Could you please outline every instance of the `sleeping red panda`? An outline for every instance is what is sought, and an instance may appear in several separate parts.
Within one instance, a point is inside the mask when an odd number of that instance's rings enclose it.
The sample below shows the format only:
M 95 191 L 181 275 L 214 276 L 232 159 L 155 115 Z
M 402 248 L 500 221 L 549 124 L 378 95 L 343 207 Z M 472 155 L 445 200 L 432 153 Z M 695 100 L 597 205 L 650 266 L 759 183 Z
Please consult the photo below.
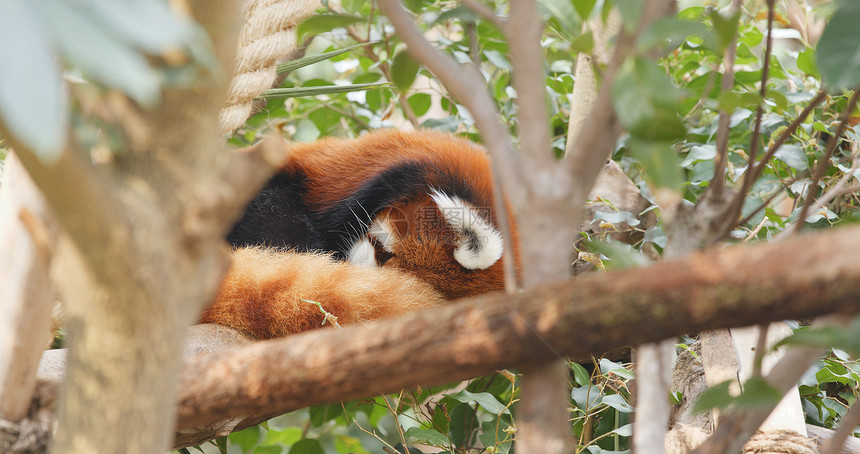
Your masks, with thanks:
M 471 142 L 444 133 L 379 131 L 353 139 L 326 139 L 311 143 L 292 145 L 285 164 L 249 205 L 226 239 L 235 247 L 233 263 L 214 304 L 204 312 L 201 321 L 231 326 L 263 339 L 320 327 L 324 317 L 314 301 L 346 323 L 378 318 L 505 287 L 502 266 L 503 242 L 496 220 L 490 163 L 485 151 Z

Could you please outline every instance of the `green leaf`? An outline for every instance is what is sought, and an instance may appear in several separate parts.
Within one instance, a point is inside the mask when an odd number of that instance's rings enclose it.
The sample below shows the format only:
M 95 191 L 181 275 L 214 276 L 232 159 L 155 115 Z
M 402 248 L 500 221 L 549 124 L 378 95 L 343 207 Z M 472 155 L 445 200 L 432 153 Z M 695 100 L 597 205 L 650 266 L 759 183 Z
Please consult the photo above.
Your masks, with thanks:
M 261 96 L 261 98 L 268 99 L 285 98 L 304 97 L 322 95 L 334 94 L 379 88 L 389 85 L 385 83 L 370 83 L 368 84 L 340 85 L 333 85 L 310 87 L 279 88 L 266 90 Z
M 646 266 L 652 262 L 641 252 L 636 250 L 632 246 L 615 241 L 610 240 L 600 241 L 585 240 L 586 245 L 590 251 L 604 255 L 609 259 L 605 263 L 608 269 L 615 270 Z
M 408 90 L 413 83 L 417 75 L 420 65 L 405 51 L 399 51 L 394 57 L 391 64 L 391 73 L 392 81 L 397 88 L 402 92 Z
M 622 413 L 632 413 L 634 409 L 621 395 L 617 394 L 603 396 L 602 403 L 607 405 L 613 408 Z
M 633 379 L 634 375 L 633 371 L 625 367 L 620 363 L 612 361 L 606 358 L 601 358 L 598 363 L 601 373 L 606 375 L 613 374 L 626 379 Z
M 717 8 L 713 8 L 709 13 L 719 44 L 718 50 L 721 54 L 727 47 L 731 45 L 738 32 L 738 25 L 740 17 L 740 12 L 733 13 L 726 18 L 719 13 Z
M 342 404 L 338 403 L 336 404 L 331 404 L 314 406 L 309 409 L 310 422 L 314 427 L 318 427 L 326 422 L 336 418 L 344 413 Z
M 732 381 L 726 381 L 709 388 L 700 394 L 693 406 L 692 411 L 695 413 L 702 413 L 715 408 L 720 409 L 728 407 L 734 401 L 735 397 L 731 395 L 729 391 Z
M 677 114 L 677 110 L 680 104 L 681 92 L 671 83 L 663 70 L 654 63 L 643 58 L 634 58 L 626 62 L 621 68 L 613 84 L 613 103 L 620 122 L 630 133 L 632 137 L 648 141 L 665 140 L 675 140 L 684 137 L 686 133 L 684 126 Z
M 475 430 L 480 426 L 474 409 L 468 405 L 461 405 L 450 411 L 451 418 L 450 425 L 450 437 L 455 446 L 459 448 L 465 446 L 473 441 Z
M 416 14 L 420 12 L 423 1 L 421 0 L 404 0 L 404 4 L 411 12 L 416 13 Z
M 645 170 L 647 179 L 652 186 L 656 188 L 665 188 L 679 192 L 683 181 L 677 157 L 673 150 L 671 142 L 649 142 L 633 139 L 630 143 L 630 149 L 633 156 L 637 158 Z
M 854 1 L 842 1 L 826 26 L 817 45 L 815 54 L 817 65 L 821 72 L 823 83 L 831 89 L 850 89 L 860 86 L 860 30 L 857 26 L 860 21 L 860 2 Z
M 456 7 L 443 11 L 433 23 L 439 24 L 443 24 L 450 21 L 455 20 L 465 23 L 474 23 L 478 21 L 479 17 L 476 13 L 462 5 L 455 6 Z
M 52 31 L 54 43 L 71 65 L 79 67 L 92 79 L 107 86 L 116 88 L 124 92 L 140 104 L 149 107 L 155 105 L 160 99 L 160 79 L 155 70 L 151 68 L 143 54 L 123 41 L 115 38 L 100 24 L 95 22 L 86 12 L 74 7 L 72 3 L 62 0 L 40 0 L 34 3 L 45 23 Z
M 581 34 L 574 39 L 570 43 L 571 49 L 580 52 L 588 53 L 592 52 L 594 44 L 593 34 L 590 30 L 586 32 Z
M 485 421 L 482 425 L 482 432 L 479 436 L 479 439 L 485 448 L 498 447 L 498 451 L 491 451 L 503 454 L 509 452 L 513 442 L 512 438 L 505 441 L 509 436 L 505 431 L 510 425 L 504 420 L 499 419 L 492 421 Z
M 590 382 L 590 376 L 586 370 L 583 366 L 575 362 L 569 362 L 570 366 L 574 374 L 574 379 L 576 383 L 580 386 L 587 386 Z
M 510 411 L 502 403 L 498 401 L 496 397 L 489 393 L 484 392 L 480 393 L 473 393 L 466 390 L 463 390 L 453 394 L 445 394 L 445 396 L 454 399 L 463 403 L 468 403 L 475 402 L 486 411 L 495 415 L 504 414 L 510 414 Z
M 809 167 L 808 159 L 806 154 L 800 146 L 795 144 L 784 144 L 775 152 L 774 157 L 778 159 L 796 170 L 807 170 Z
M 114 0 L 78 0 L 79 7 L 94 19 L 104 29 L 121 40 L 130 42 L 152 54 L 162 54 L 169 50 L 181 47 L 190 42 L 194 36 L 194 23 L 177 17 L 170 9 L 167 2 L 156 0 L 140 0 L 119 2 Z
M 366 21 L 366 19 L 358 16 L 335 14 L 317 14 L 310 17 L 297 26 L 297 34 L 299 43 L 307 36 L 312 36 L 327 32 L 337 28 L 343 28 L 358 22 Z
M 805 73 L 815 78 L 820 78 L 821 76 L 816 63 L 815 50 L 812 48 L 807 48 L 799 52 L 797 59 L 797 67 Z
M 428 111 L 432 104 L 432 98 L 429 94 L 425 93 L 417 93 L 408 97 L 407 100 L 408 103 L 412 109 L 416 116 L 420 116 L 424 115 Z
M 597 387 L 590 384 L 588 386 L 584 386 L 572 389 L 571 393 L 571 397 L 578 408 L 584 411 L 590 410 L 600 404 L 602 399 L 601 390 Z
M 705 144 L 701 145 L 695 145 L 691 147 L 689 152 L 683 161 L 680 165 L 684 168 L 691 168 L 694 163 L 707 160 L 713 160 L 716 156 L 716 146 L 713 144 Z
M 613 433 L 624 437 L 628 437 L 632 436 L 633 432 L 633 424 L 631 423 L 632 424 L 627 424 L 617 428 L 611 432 Z
M 667 46 L 673 48 L 678 46 L 691 35 L 695 35 L 701 37 L 708 48 L 715 49 L 719 46 L 716 35 L 702 23 L 697 21 L 679 19 L 673 17 L 657 19 L 641 35 L 636 44 L 638 49 L 642 51 L 646 51 L 656 47 L 662 47 Z
M 379 42 L 366 42 L 346 47 L 341 49 L 312 56 L 308 56 L 282 63 L 277 65 L 277 72 L 280 73 L 289 72 L 323 61 L 327 60 L 355 49 L 378 43 Z
M 860 356 L 860 318 L 855 318 L 848 327 L 803 328 L 795 331 L 792 335 L 778 343 L 777 347 L 783 345 L 804 345 L 821 347 L 826 348 L 838 348 L 846 351 L 855 357 Z
M 423 444 L 427 444 L 438 447 L 443 447 L 449 444 L 449 441 L 447 437 L 441 433 L 433 429 L 417 427 L 412 427 L 406 431 L 405 435 L 409 438 Z
M 302 430 L 298 427 L 286 427 L 286 428 L 279 430 L 272 429 L 267 432 L 263 442 L 260 444 L 265 446 L 272 445 L 284 445 L 289 446 L 299 441 L 302 437 Z
M 582 21 L 587 21 L 594 7 L 598 0 L 570 0 L 574 8 L 579 15 Z
M 54 163 L 62 151 L 65 141 L 68 122 L 68 97 L 46 35 L 32 10 L 32 3 L 28 0 L 2 0 L 0 4 L 0 60 L 3 66 L 0 70 L 0 116 L 12 135 L 34 151 L 40 160 L 46 163 Z
M 643 3 L 641 0 L 615 0 L 615 3 L 621 15 L 625 29 L 633 31 L 639 22 L 642 15 Z
M 743 385 L 743 391 L 736 401 L 736 405 L 740 408 L 747 409 L 758 409 L 776 405 L 784 395 L 772 385 L 760 378 L 753 377 L 747 380 Z
M 325 454 L 325 452 L 320 444 L 317 440 L 313 439 L 302 439 L 294 444 L 289 451 L 289 454 Z
M 574 20 L 575 12 L 570 0 L 538 0 L 538 6 L 542 13 L 551 17 L 556 20 L 561 29 L 560 31 L 565 35 L 569 37 L 576 36 L 580 30 L 580 24 Z
M 231 442 L 241 447 L 243 452 L 247 452 L 256 446 L 260 438 L 261 432 L 259 426 L 252 426 L 241 431 L 232 433 L 228 437 Z
M 501 52 L 494 50 L 485 50 L 483 53 L 487 60 L 498 68 L 510 71 L 513 69 L 505 54 Z

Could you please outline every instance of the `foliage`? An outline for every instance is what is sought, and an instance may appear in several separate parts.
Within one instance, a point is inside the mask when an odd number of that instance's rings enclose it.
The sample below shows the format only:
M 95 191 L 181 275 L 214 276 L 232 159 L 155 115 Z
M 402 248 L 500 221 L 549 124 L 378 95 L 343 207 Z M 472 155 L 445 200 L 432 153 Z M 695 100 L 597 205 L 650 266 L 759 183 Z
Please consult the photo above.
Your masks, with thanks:
M 72 4 L 56 0 L 11 0 L 0 3 L 0 60 L 5 63 L 0 79 L 0 116 L 14 135 L 35 151 L 43 161 L 55 160 L 65 142 L 69 118 L 70 101 L 56 57 L 92 80 L 121 91 L 142 105 L 151 106 L 158 102 L 162 85 L 172 83 L 180 72 L 195 71 L 193 62 L 212 66 L 205 36 L 192 21 L 177 17 L 163 0 L 149 0 L 121 4 L 105 0 L 83 0 Z M 147 56 L 160 57 L 171 63 L 171 72 L 158 69 L 147 61 Z
M 728 12 L 727 2 L 685 1 L 676 16 L 658 21 L 642 33 L 632 58 L 623 65 L 613 86 L 614 104 L 625 131 L 613 156 L 651 202 L 661 189 L 673 191 L 689 203 L 700 202 L 714 179 L 719 110 L 729 112 L 725 185 L 731 188 L 742 188 L 756 122 L 760 122 L 757 148 L 765 151 L 788 131 L 787 140 L 764 165 L 744 198 L 740 223 L 729 231 L 734 241 L 770 240 L 797 222 L 803 206 L 837 184 L 855 184 L 857 132 L 850 126 L 831 155 L 822 179 L 815 181 L 814 171 L 827 156 L 827 141 L 836 134 L 840 114 L 848 108 L 849 93 L 839 93 L 837 87 L 858 85 L 832 64 L 858 48 L 843 45 L 847 19 L 834 20 L 817 46 L 789 24 L 785 11 L 776 10 L 777 45 L 766 66 L 769 73 L 763 97 L 760 93 L 767 29 L 765 3 L 753 3 L 736 15 Z M 269 100 L 231 140 L 236 146 L 255 142 L 263 132 L 275 129 L 295 140 L 307 141 L 326 136 L 354 136 L 367 129 L 383 127 L 444 129 L 481 141 L 470 114 L 434 81 L 433 75 L 413 61 L 372 2 L 346 1 L 319 14 L 301 28 L 310 55 L 361 45 L 365 46 L 287 75 L 280 88 L 291 89 L 333 85 L 382 84 L 372 90 L 345 95 Z M 272 421 L 267 428 L 253 428 L 230 436 L 227 446 L 250 452 L 379 452 L 386 444 L 389 452 L 404 452 L 403 446 L 433 446 L 428 452 L 509 452 L 515 432 L 517 381 L 503 375 L 475 380 L 459 393 L 445 387 L 313 408 Z M 478 62 L 503 121 L 516 133 L 518 122 L 507 44 L 500 29 L 465 7 L 432 0 L 413 0 L 405 3 L 440 48 L 462 63 Z M 579 364 L 572 364 L 571 423 L 581 451 L 595 452 L 628 450 L 632 410 L 627 383 L 633 374 L 625 366 L 602 359 L 590 374 Z M 584 18 L 607 17 L 612 1 L 544 0 L 540 3 L 547 25 L 543 41 L 553 145 L 556 155 L 563 154 L 574 78 L 572 74 L 578 52 L 592 52 L 593 36 L 580 30 Z M 586 243 L 599 269 L 616 268 L 646 263 L 643 253 L 656 259 L 667 244 L 658 209 L 658 223 L 647 227 L 636 220 L 644 213 L 602 213 L 606 233 Z M 834 355 L 822 361 L 813 378 L 807 377 L 801 387 L 809 421 L 831 427 L 856 398 L 857 364 L 844 356 Z M 856 197 L 850 192 L 828 200 L 800 222 L 813 229 L 851 221 L 857 210 Z M 796 130 L 787 129 L 822 87 L 822 73 L 831 93 L 825 102 L 813 108 Z M 735 82 L 727 91 L 721 88 L 726 48 L 736 45 Z M 618 225 L 627 225 L 640 235 L 632 247 L 606 241 Z M 636 23 L 638 2 L 617 1 L 627 26 Z M 715 403 L 755 407 L 762 399 L 726 397 Z M 770 396 L 766 383 L 748 382 L 749 395 Z M 503 17 L 508 9 L 503 2 L 487 2 L 488 7 Z M 815 11 L 819 18 L 833 14 L 832 6 Z M 656 61 L 650 57 L 656 46 L 663 57 Z M 830 38 L 838 26 L 842 41 Z M 833 382 L 845 387 L 834 395 Z
M 612 155 L 649 201 L 657 224 L 639 223 L 642 213 L 602 213 L 603 233 L 590 238 L 591 261 L 601 269 L 619 268 L 659 258 L 667 244 L 658 202 L 669 192 L 691 205 L 701 202 L 717 182 L 741 195 L 740 221 L 727 230 L 731 242 L 769 241 L 797 224 L 813 230 L 852 221 L 858 214 L 857 195 L 853 189 L 860 171 L 856 107 L 850 90 L 860 85 L 856 65 L 860 47 L 855 25 L 860 12 L 856 2 L 825 3 L 810 10 L 810 21 L 831 19 L 817 43 L 810 23 L 792 24 L 781 1 L 769 34 L 766 2 L 748 2 L 737 14 L 730 11 L 727 0 L 681 0 L 678 13 L 644 29 L 612 85 L 613 103 L 625 132 Z M 120 140 L 106 125 L 86 125 L 69 106 L 105 89 L 118 89 L 143 107 L 157 103 L 161 86 L 186 82 L 212 65 L 206 43 L 197 27 L 173 15 L 161 0 L 140 0 L 133 15 L 106 0 L 81 0 L 73 6 L 57 0 L 9 0 L 0 3 L 0 117 L 10 132 L 48 161 L 57 158 L 69 126 L 83 145 L 95 150 Z M 434 81 L 433 75 L 414 61 L 373 2 L 344 0 L 332 3 L 300 27 L 299 34 L 308 55 L 331 53 L 308 67 L 285 67 L 282 84 L 260 101 L 260 108 L 229 141 L 236 146 L 251 144 L 273 131 L 302 142 L 328 136 L 354 136 L 365 130 L 383 127 L 441 129 L 481 141 L 469 112 Z M 471 382 L 301 410 L 230 436 L 200 450 L 222 452 L 403 452 L 417 444 L 441 452 L 510 452 L 513 445 L 519 379 L 513 371 Z M 594 37 L 581 26 L 587 20 L 605 20 L 617 6 L 626 30 L 634 30 L 642 11 L 639 0 L 539 0 L 547 26 L 542 40 L 553 152 L 560 157 L 564 153 L 576 56 L 593 51 Z M 436 46 L 461 63 L 478 63 L 503 122 L 515 133 L 519 127 L 507 41 L 497 25 L 463 6 L 439 0 L 406 0 L 406 4 Z M 631 406 L 627 386 L 632 373 L 622 364 L 599 360 L 592 374 L 572 363 L 571 421 L 581 452 L 622 451 L 629 448 Z M 831 428 L 856 400 L 860 378 L 855 331 L 802 334 L 796 341 L 838 348 L 809 372 L 800 384 L 808 421 Z M 606 243 L 624 224 L 637 235 L 629 246 Z M 728 49 L 735 53 L 734 82 L 723 88 Z M 726 132 L 725 173 L 716 172 L 720 133 Z M 491 0 L 483 4 L 499 16 L 507 16 L 507 3 Z M 65 77 L 84 81 L 67 93 L 58 60 L 66 67 Z M 720 110 L 728 113 L 728 130 L 719 128 Z M 765 58 L 768 35 L 776 40 L 769 58 Z M 815 105 L 820 91 L 828 94 Z M 772 158 L 760 158 L 772 148 Z M 168 65 L 151 65 L 157 59 Z

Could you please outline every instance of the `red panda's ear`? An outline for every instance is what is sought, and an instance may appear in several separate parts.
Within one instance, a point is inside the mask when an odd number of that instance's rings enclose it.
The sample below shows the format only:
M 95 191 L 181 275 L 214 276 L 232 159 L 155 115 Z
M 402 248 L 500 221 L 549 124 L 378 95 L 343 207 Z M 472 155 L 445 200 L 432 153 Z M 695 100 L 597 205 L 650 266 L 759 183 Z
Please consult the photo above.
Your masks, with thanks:
M 429 194 L 437 205 L 444 219 L 457 235 L 457 243 L 454 253 L 454 258 L 466 269 L 486 269 L 493 265 L 501 258 L 503 250 L 503 240 L 500 232 L 483 217 L 479 213 L 476 208 L 457 197 L 452 197 L 439 191 L 434 190 Z

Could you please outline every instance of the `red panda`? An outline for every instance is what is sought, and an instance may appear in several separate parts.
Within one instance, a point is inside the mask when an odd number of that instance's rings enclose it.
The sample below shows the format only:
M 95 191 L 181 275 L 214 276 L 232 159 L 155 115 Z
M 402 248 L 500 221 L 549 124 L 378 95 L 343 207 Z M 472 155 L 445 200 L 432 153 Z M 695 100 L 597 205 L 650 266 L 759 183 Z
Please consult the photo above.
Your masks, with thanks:
M 355 322 L 412 310 L 456 298 L 502 289 L 505 285 L 502 265 L 503 243 L 494 206 L 492 174 L 488 156 L 482 148 L 466 140 L 442 133 L 378 131 L 353 139 L 326 139 L 311 143 L 292 145 L 284 165 L 250 204 L 226 238 L 235 249 L 232 266 L 213 305 L 205 311 L 200 321 L 232 326 L 260 338 L 275 337 L 319 327 L 324 317 L 314 301 L 344 322 Z

